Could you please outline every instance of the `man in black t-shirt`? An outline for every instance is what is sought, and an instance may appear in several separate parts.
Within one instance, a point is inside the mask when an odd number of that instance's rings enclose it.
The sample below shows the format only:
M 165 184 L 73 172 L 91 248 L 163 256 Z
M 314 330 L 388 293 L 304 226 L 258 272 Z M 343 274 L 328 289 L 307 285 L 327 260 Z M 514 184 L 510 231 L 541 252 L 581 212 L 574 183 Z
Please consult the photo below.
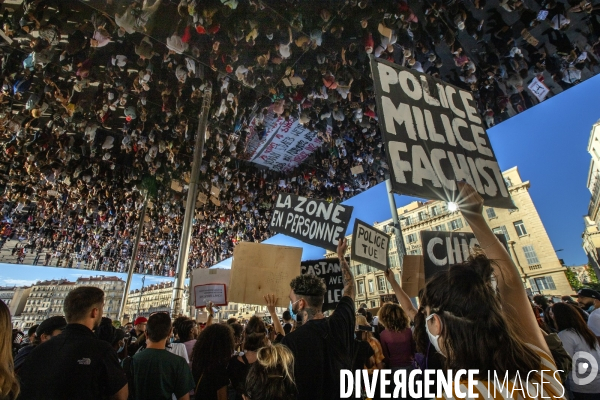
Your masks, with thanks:
M 343 296 L 331 317 L 325 319 L 322 310 L 322 306 L 326 289 L 324 282 L 314 275 L 302 275 L 295 278 L 290 284 L 291 288 L 290 299 L 293 311 L 302 317 L 302 325 L 285 337 L 281 342 L 290 348 L 295 358 L 294 371 L 299 400 L 340 399 L 340 369 L 352 369 L 355 350 L 354 332 L 355 328 L 355 289 L 354 278 L 344 258 L 347 247 L 346 239 L 341 239 L 337 251 L 341 266 L 344 286 Z
M 53 400 L 66 399 L 91 400 L 103 399 L 118 400 L 126 400 L 128 396 L 127 378 L 120 366 L 115 349 L 107 342 L 96 337 L 93 332 L 101 322 L 104 303 L 104 292 L 97 287 L 83 286 L 70 291 L 64 302 L 64 313 L 68 324 L 61 334 L 37 346 L 27 358 L 18 373 L 21 385 L 20 400 L 38 399 Z

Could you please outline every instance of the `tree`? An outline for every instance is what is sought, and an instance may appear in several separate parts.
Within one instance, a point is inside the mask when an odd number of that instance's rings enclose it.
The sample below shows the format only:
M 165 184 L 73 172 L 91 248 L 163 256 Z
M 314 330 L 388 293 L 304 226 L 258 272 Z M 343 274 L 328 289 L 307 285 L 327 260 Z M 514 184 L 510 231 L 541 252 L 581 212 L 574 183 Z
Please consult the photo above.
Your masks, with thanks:
M 571 268 L 567 267 L 565 274 L 573 290 L 577 291 L 582 288 L 589 288 L 595 290 L 600 291 L 600 282 L 595 272 L 594 268 L 589 264 L 586 269 L 589 279 L 585 284 L 580 281 L 576 274 Z

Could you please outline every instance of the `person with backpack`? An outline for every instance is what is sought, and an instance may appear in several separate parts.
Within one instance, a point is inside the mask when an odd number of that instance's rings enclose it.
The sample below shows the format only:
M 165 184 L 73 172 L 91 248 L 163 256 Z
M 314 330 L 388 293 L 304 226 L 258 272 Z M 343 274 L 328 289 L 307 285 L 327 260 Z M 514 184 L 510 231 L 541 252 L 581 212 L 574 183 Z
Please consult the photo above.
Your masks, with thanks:
M 312 275 L 300 275 L 291 281 L 290 304 L 291 313 L 302 316 L 302 325 L 284 337 L 281 343 L 290 349 L 295 358 L 294 367 L 296 383 L 298 390 L 298 400 L 321 399 L 340 399 L 340 369 L 352 369 L 355 343 L 354 338 L 356 320 L 355 315 L 355 284 L 353 275 L 344 257 L 347 247 L 346 239 L 340 239 L 337 249 L 344 284 L 343 295 L 332 316 L 325 318 L 322 312 L 322 307 L 326 288 L 322 279 Z
M 188 364 L 185 359 L 166 350 L 166 344 L 172 333 L 172 326 L 170 316 L 165 313 L 157 313 L 149 317 L 146 328 L 146 349 L 131 357 L 130 362 L 124 363 L 124 368 L 129 378 L 132 382 L 130 399 L 139 400 L 170 400 L 173 394 L 178 400 L 189 400 L 189 393 L 194 387 L 194 381 Z

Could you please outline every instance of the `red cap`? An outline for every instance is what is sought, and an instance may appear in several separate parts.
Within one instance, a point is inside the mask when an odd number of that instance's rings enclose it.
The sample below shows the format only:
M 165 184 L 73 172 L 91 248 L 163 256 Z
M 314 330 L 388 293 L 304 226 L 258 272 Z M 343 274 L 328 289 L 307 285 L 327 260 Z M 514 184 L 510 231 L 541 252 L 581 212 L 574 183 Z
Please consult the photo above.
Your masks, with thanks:
M 226 72 L 230 74 L 231 73 L 233 72 L 233 67 L 232 69 L 231 65 L 227 65 L 226 68 Z
M 198 34 L 205 34 L 206 32 L 205 28 L 203 26 L 199 25 L 197 27 L 196 25 L 196 30 Z
M 139 317 L 137 318 L 136 318 L 134 322 L 134 326 L 136 326 L 141 323 L 147 323 L 147 318 L 143 317 Z

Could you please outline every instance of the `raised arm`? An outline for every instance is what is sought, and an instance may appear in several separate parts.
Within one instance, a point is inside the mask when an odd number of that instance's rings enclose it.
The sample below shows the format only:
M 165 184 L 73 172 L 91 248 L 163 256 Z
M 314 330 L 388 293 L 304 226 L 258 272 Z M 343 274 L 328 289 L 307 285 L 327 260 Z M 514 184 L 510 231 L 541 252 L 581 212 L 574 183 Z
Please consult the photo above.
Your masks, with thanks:
M 508 252 L 495 235 L 482 216 L 483 206 L 483 199 L 471 186 L 463 182 L 459 182 L 460 193 L 457 203 L 462 214 L 472 229 L 481 247 L 489 259 L 493 261 L 493 266 L 497 281 L 497 287 L 503 302 L 503 308 L 514 329 L 530 343 L 550 354 L 550 351 L 539 328 L 524 287 L 522 279 Z
M 347 249 L 347 240 L 344 238 L 339 240 L 337 249 L 337 253 L 340 263 L 344 286 L 343 291 L 343 296 L 349 296 L 354 302 L 355 298 L 355 284 L 354 277 L 345 258 L 345 254 Z
M 208 314 L 208 318 L 205 327 L 207 327 L 213 324 L 214 313 L 213 308 L 213 303 L 209 301 L 206 307 Z
M 412 322 L 413 321 L 418 311 L 413 305 L 411 301 L 409 296 L 403 290 L 398 282 L 396 282 L 394 275 L 390 269 L 385 270 L 385 276 L 392 288 L 401 306 L 405 311 L 408 315 Z
M 272 319 L 275 331 L 285 337 L 285 332 L 277 315 L 275 309 L 275 305 L 278 299 L 276 298 L 274 294 L 270 294 L 263 296 L 266 302 L 267 308 Z

